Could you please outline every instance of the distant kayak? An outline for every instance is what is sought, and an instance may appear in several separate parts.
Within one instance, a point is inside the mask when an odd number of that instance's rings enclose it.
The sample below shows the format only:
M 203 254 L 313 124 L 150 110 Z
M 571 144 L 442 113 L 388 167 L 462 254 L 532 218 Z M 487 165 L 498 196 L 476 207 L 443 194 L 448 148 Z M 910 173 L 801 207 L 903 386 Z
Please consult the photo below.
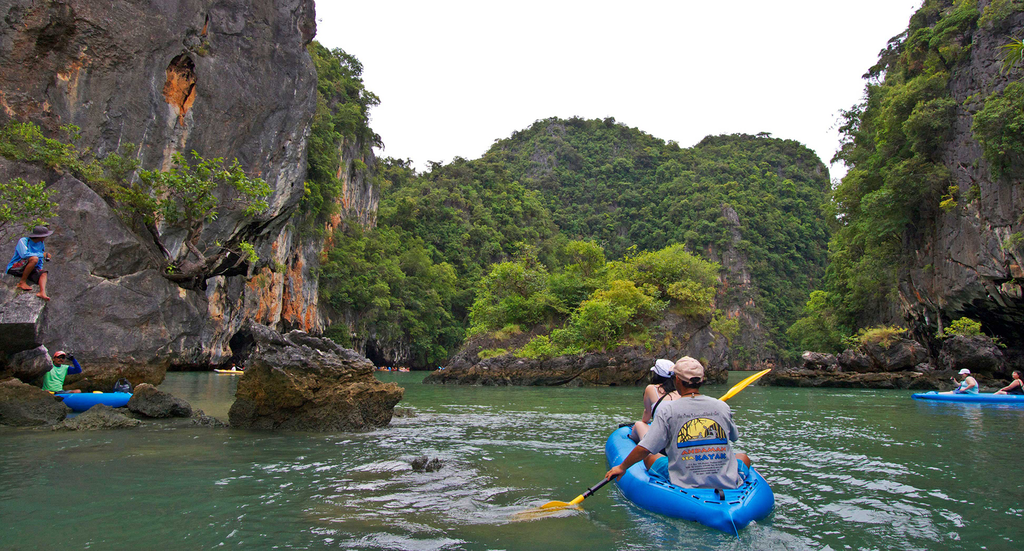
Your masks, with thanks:
M 912 395 L 913 399 L 954 402 L 987 403 L 1014 404 L 1024 405 L 1024 395 L 1000 395 L 984 393 L 974 394 L 944 394 L 933 391 L 925 393 L 916 393 Z
M 244 370 L 229 370 L 219 369 L 215 369 L 213 370 L 217 373 L 224 374 L 236 375 L 240 375 L 244 373 Z
M 652 512 L 696 522 L 738 536 L 738 531 L 753 521 L 764 519 L 770 514 L 774 506 L 774 495 L 767 481 L 752 467 L 745 482 L 738 489 L 725 489 L 721 495 L 716 494 L 716 489 L 694 489 L 678 487 L 649 477 L 643 463 L 632 465 L 616 482 L 625 497 L 637 505 Z M 611 434 L 606 444 L 606 454 L 609 467 L 620 464 L 634 447 L 634 443 L 629 437 L 630 427 L 621 427 Z
M 115 392 L 117 393 L 54 393 L 74 412 L 83 412 L 95 405 L 100 404 L 106 405 L 112 407 L 124 407 L 128 402 L 133 394 L 130 393 Z

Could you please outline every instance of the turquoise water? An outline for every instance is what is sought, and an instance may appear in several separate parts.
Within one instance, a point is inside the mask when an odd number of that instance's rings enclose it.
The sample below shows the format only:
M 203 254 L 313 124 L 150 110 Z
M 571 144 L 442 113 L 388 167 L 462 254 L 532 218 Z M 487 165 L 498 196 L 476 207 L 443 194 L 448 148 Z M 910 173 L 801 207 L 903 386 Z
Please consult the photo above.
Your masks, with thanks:
M 58 548 L 208 549 L 214 547 L 384 549 L 1008 549 L 1024 547 L 1024 487 L 1018 468 L 1024 433 L 1024 408 L 911 401 L 909 392 L 749 387 L 730 401 L 741 433 L 739 448 L 749 453 L 776 493 L 776 510 L 766 522 L 749 526 L 738 539 L 693 523 L 652 515 L 631 505 L 610 485 L 585 501 L 582 508 L 527 522 L 513 522 L 515 512 L 553 500 L 568 501 L 601 479 L 606 469 L 602 445 L 615 425 L 640 415 L 640 388 L 571 388 L 445 387 L 419 384 L 423 373 L 378 375 L 407 388 L 402 407 L 411 408 L 416 417 L 396 418 L 388 428 L 361 434 L 260 433 L 225 429 L 170 429 L 156 421 L 139 430 L 122 432 L 54 433 L 0 428 L 0 546 L 5 549 Z M 213 415 L 225 419 L 237 378 L 203 373 L 171 373 L 162 387 Z M 443 460 L 443 468 L 433 473 L 412 472 L 409 461 L 422 455 Z M 709 395 L 722 395 L 730 385 L 706 388 Z

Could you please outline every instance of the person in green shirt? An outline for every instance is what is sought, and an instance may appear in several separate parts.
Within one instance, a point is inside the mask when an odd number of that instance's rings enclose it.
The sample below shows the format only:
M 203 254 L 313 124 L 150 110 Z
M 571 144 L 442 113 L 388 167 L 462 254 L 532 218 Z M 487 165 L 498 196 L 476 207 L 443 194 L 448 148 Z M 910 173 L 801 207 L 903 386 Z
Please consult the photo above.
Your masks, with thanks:
M 43 389 L 54 393 L 59 392 L 65 392 L 63 389 L 64 381 L 68 374 L 77 374 L 82 372 L 81 366 L 73 356 L 67 354 L 63 351 L 57 351 L 53 357 L 53 366 L 50 371 L 45 374 L 44 378 Z M 66 392 L 75 393 L 82 392 L 79 390 L 68 390 Z

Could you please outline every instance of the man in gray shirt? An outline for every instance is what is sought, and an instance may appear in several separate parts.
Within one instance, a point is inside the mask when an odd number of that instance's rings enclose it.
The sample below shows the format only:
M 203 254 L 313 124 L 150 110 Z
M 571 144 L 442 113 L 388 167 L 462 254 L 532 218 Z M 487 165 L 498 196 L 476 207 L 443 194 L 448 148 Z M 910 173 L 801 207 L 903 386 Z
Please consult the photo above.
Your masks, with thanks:
M 704 368 L 695 358 L 683 357 L 673 365 L 676 388 L 681 398 L 663 404 L 657 410 L 649 431 L 621 464 L 608 471 L 605 478 L 613 480 L 638 461 L 644 461 L 649 475 L 681 487 L 734 489 L 742 484 L 750 461 L 746 454 L 734 452 L 730 443 L 738 438 L 738 431 L 732 420 L 730 408 L 725 402 L 699 394 L 698 390 L 704 379 Z M 651 452 L 662 449 L 667 455 Z M 738 458 L 745 464 L 739 467 Z

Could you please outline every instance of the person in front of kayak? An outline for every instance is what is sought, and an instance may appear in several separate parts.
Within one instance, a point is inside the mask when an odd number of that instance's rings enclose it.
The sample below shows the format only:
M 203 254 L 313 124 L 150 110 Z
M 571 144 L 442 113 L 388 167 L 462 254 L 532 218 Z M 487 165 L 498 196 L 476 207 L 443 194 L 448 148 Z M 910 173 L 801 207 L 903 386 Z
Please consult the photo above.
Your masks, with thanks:
M 994 393 L 998 395 L 1024 395 L 1024 380 L 1021 379 L 1021 372 L 1017 370 L 1012 372 L 1011 376 L 1013 380 L 1010 384 Z
M 958 382 L 955 377 L 951 377 L 954 383 L 958 383 L 959 387 L 951 391 L 945 392 L 942 394 L 979 394 L 979 386 L 975 378 L 971 374 L 970 369 L 964 368 L 958 372 L 958 375 L 964 376 L 963 380 Z
M 661 404 L 647 433 L 621 463 L 608 471 L 605 478 L 611 480 L 616 479 L 635 463 L 643 461 L 650 476 L 681 487 L 733 489 L 742 485 L 751 460 L 745 454 L 734 452 L 731 442 L 738 440 L 738 430 L 733 422 L 729 406 L 720 400 L 699 394 L 699 388 L 704 380 L 704 369 L 700 362 L 690 357 L 683 357 L 674 364 L 673 371 L 676 390 L 680 397 L 673 401 Z M 667 449 L 668 455 L 651 452 Z
M 648 430 L 654 414 L 661 403 L 677 399 L 679 395 L 675 390 L 673 370 L 673 362 L 666 359 L 658 359 L 650 369 L 652 381 L 645 389 L 643 397 L 644 409 L 642 419 L 634 424 L 629 437 L 636 443 L 640 441 Z
M 77 393 L 82 392 L 79 390 L 72 390 L 64 391 L 63 387 L 65 378 L 69 374 L 77 374 L 82 372 L 81 366 L 73 356 L 67 354 L 63 351 L 57 351 L 53 357 L 53 365 L 50 371 L 45 374 L 42 389 L 52 392 L 64 392 Z

